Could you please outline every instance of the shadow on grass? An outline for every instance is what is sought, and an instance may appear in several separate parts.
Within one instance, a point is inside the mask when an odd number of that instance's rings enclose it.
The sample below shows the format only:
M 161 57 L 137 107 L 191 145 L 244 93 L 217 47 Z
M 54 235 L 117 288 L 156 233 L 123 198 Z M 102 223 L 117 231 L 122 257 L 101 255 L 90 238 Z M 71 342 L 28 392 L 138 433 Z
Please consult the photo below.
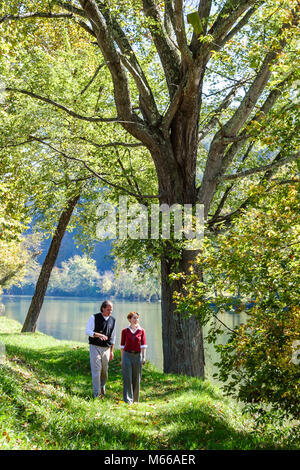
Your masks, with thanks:
M 25 365 L 33 370 L 38 374 L 41 381 L 62 386 L 69 393 L 73 393 L 83 398 L 87 399 L 92 398 L 92 388 L 88 345 L 84 345 L 77 347 L 66 345 L 51 346 L 46 348 L 40 347 L 39 348 L 31 347 L 27 344 L 20 344 L 16 345 L 7 343 L 6 351 L 9 356 L 15 356 L 25 362 Z M 141 397 L 151 400 L 164 399 L 170 399 L 181 393 L 188 391 L 198 393 L 206 393 L 210 395 L 212 399 L 219 399 L 219 397 L 209 383 L 198 379 L 184 376 L 176 376 L 158 371 L 152 364 L 148 364 L 143 369 L 142 375 L 141 392 Z M 109 363 L 109 372 L 108 387 L 114 393 L 118 393 L 121 398 L 122 392 L 122 376 L 121 369 L 120 350 L 115 350 L 115 359 Z M 14 333 L 12 337 L 19 335 L 22 337 L 22 333 Z M 30 334 L 26 334 L 25 338 L 31 339 Z
M 69 404 L 67 399 L 48 392 L 42 392 L 28 384 L 19 370 L 15 370 L 4 364 L 0 369 L 1 386 L 3 399 L 7 402 L 6 413 L 10 413 L 14 416 L 13 425 L 10 421 L 10 431 L 13 427 L 17 436 L 21 436 L 25 431 L 26 435 L 26 441 L 39 448 L 76 449 L 122 449 L 130 448 L 136 435 L 131 432 L 127 425 L 121 426 L 104 423 L 97 412 L 97 404 L 101 410 L 101 403 L 94 402 L 94 407 L 87 412 L 88 408 L 82 407 L 82 402 L 77 405 L 73 403 Z M 39 399 L 43 393 L 50 399 L 49 405 L 41 405 Z
M 186 402 L 168 408 L 167 404 L 161 409 L 155 409 L 149 416 L 141 411 L 135 419 L 125 408 L 119 412 L 119 420 L 109 416 L 107 404 L 114 404 L 114 399 L 109 393 L 121 394 L 122 382 L 120 360 L 120 351 L 116 351 L 115 358 L 110 364 L 109 375 L 109 392 L 104 404 L 91 401 L 91 406 L 87 407 L 82 403 L 68 403 L 69 398 L 48 395 L 51 401 L 51 420 L 45 422 L 45 410 L 34 405 L 42 393 L 33 387 L 26 390 L 26 380 L 19 371 L 3 368 L 1 374 L 3 380 L 2 384 L 7 396 L 12 398 L 11 405 L 17 414 L 20 431 L 23 422 L 27 423 L 26 433 L 39 442 L 49 441 L 49 445 L 62 449 L 144 449 L 148 450 L 183 449 L 240 449 L 275 448 L 272 444 L 263 442 L 252 433 L 237 429 L 233 421 L 223 416 L 222 412 L 217 409 L 216 403 L 210 404 L 200 399 L 205 393 L 212 401 L 221 399 L 210 384 L 201 380 L 183 376 L 165 375 L 149 364 L 143 369 L 141 399 L 159 400 L 174 399 L 190 391 L 194 396 L 190 405 Z M 71 395 L 87 400 L 92 398 L 91 378 L 88 346 L 73 347 L 64 343 L 60 346 L 38 347 L 30 346 L 30 341 L 35 340 L 33 336 L 25 339 L 25 344 L 6 344 L 6 351 L 9 358 L 25 366 L 32 372 L 40 384 L 57 385 Z M 41 430 L 41 437 L 36 438 L 37 430 Z M 200 402 L 194 403 L 198 393 Z M 14 339 L 18 333 L 10 336 Z
M 220 417 L 214 411 L 213 407 L 203 403 L 199 403 L 198 406 L 193 405 L 190 409 L 183 409 L 163 412 L 163 428 L 171 428 L 167 432 L 163 442 L 170 449 L 185 449 L 228 450 L 265 448 L 274 448 L 273 444 L 264 442 L 256 437 L 254 433 L 243 431 L 238 429 L 220 414 Z
M 25 430 L 22 426 L 26 425 L 26 435 L 30 441 L 39 446 L 63 449 L 128 449 L 163 450 L 216 449 L 253 449 L 257 447 L 255 437 L 249 434 L 238 431 L 231 426 L 220 416 L 216 416 L 210 406 L 202 403 L 192 409 L 184 408 L 170 411 L 166 410 L 155 413 L 150 417 L 148 423 L 144 421 L 143 415 L 139 415 L 140 423 L 136 421 L 136 415 L 130 415 L 124 407 L 123 418 L 111 422 L 104 404 L 95 402 L 93 406 L 88 413 L 79 405 L 77 410 L 73 402 L 70 410 L 64 400 L 53 396 L 51 410 L 34 406 L 40 394 L 37 390 L 32 390 L 24 396 L 23 390 L 24 382 L 18 371 L 12 370 L 7 367 L 6 371 L 2 369 L 1 375 L 7 377 L 5 381 L 1 381 L 6 394 L 11 397 L 14 405 L 15 423 L 16 434 Z M 158 424 L 154 427 L 150 420 L 154 420 Z M 46 419 L 45 413 L 52 417 Z M 147 432 L 150 425 L 151 431 Z
M 63 386 L 66 392 L 72 392 L 83 397 L 88 397 L 91 387 L 90 367 L 89 358 L 89 352 L 85 346 L 81 347 L 61 346 L 52 346 L 44 348 L 37 348 L 31 347 L 27 344 L 23 345 L 18 344 L 16 345 L 7 343 L 6 346 L 6 352 L 9 357 L 17 362 L 24 365 L 36 373 L 40 381 L 44 383 Z M 16 337 L 18 334 L 11 335 Z
M 210 383 L 197 378 L 188 377 L 183 375 L 165 374 L 162 372 L 158 371 L 150 364 L 142 372 L 142 392 L 146 395 L 147 399 L 170 399 L 184 392 L 205 393 L 209 395 L 212 399 L 216 400 L 220 399 L 220 395 L 218 395 L 216 391 L 210 384 Z

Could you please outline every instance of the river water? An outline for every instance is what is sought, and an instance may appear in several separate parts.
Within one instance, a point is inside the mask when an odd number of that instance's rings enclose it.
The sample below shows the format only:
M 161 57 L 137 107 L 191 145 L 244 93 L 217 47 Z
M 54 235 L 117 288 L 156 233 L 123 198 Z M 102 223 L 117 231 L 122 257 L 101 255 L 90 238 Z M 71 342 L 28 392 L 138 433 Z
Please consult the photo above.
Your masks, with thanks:
M 58 297 L 46 296 L 37 325 L 37 330 L 41 332 L 59 339 L 63 339 L 81 342 L 87 342 L 87 337 L 85 334 L 85 328 L 88 318 L 93 314 L 99 312 L 102 300 L 83 298 Z M 119 350 L 120 342 L 121 330 L 128 325 L 127 314 L 131 311 L 137 311 L 140 315 L 140 325 L 145 329 L 148 348 L 147 349 L 147 359 L 162 370 L 163 366 L 162 341 L 161 312 L 161 306 L 160 302 L 145 302 L 113 301 L 113 315 L 116 319 L 116 330 L 117 338 L 115 347 Z M 30 304 L 31 296 L 11 296 L 5 295 L 0 299 L 5 306 L 5 310 L 3 313 L 6 317 L 14 319 L 23 324 Z M 212 344 L 205 344 L 206 376 L 211 379 L 211 375 L 215 372 L 215 368 L 213 364 L 218 358 Z M 240 323 L 241 319 L 239 314 L 228 313 L 220 316 L 220 320 L 231 328 Z M 226 343 L 226 333 L 220 337 L 220 342 Z

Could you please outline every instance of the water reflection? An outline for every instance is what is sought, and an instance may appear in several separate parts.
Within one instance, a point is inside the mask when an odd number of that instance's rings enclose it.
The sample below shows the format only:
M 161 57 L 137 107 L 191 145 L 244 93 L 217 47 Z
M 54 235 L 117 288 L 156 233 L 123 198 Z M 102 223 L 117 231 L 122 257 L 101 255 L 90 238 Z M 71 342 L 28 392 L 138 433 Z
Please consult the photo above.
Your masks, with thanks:
M 85 333 L 85 329 L 88 318 L 93 314 L 99 312 L 102 301 L 77 298 L 53 297 L 46 297 L 37 324 L 37 330 L 56 338 L 83 342 L 87 342 L 87 337 Z M 147 359 L 162 370 L 161 312 L 160 303 L 117 301 L 113 301 L 114 306 L 113 315 L 116 319 L 116 350 L 120 347 L 121 330 L 128 325 L 127 314 L 131 311 L 137 311 L 140 315 L 140 324 L 145 329 L 148 348 L 147 351 Z M 23 324 L 31 300 L 31 296 L 3 296 L 2 301 L 5 305 L 5 315 L 18 321 Z
M 78 298 L 52 297 L 46 297 L 38 320 L 37 329 L 45 334 L 53 336 L 58 339 L 63 339 L 81 342 L 87 342 L 87 337 L 85 333 L 86 322 L 91 314 L 99 312 L 101 300 L 94 300 Z M 162 370 L 163 366 L 162 344 L 161 311 L 161 305 L 159 302 L 153 303 L 143 302 L 113 301 L 114 306 L 113 315 L 116 319 L 116 332 L 117 336 L 116 347 L 119 350 L 120 342 L 121 330 L 128 325 L 127 314 L 131 311 L 137 311 L 140 315 L 140 324 L 145 329 L 148 347 L 147 352 L 147 359 Z M 23 324 L 31 300 L 31 296 L 3 296 L 2 301 L 5 306 L 5 315 L 18 321 Z M 212 364 L 219 359 L 212 344 L 205 344 L 206 373 L 206 377 L 211 379 L 212 374 L 216 372 L 216 368 Z M 220 315 L 220 320 L 230 328 L 232 328 L 240 323 L 244 319 L 241 315 L 232 313 Z M 220 336 L 219 342 L 225 345 L 228 334 L 228 330 L 224 329 L 224 334 Z M 208 332 L 208 327 L 204 327 L 204 334 Z M 215 318 L 213 321 L 218 322 Z
M 218 336 L 217 344 L 221 344 L 225 345 L 231 332 L 230 330 L 234 329 L 234 327 L 239 325 L 245 322 L 246 318 L 246 314 L 239 314 L 231 312 L 232 313 L 226 313 L 218 314 L 217 317 L 212 319 L 211 323 L 204 327 L 203 330 L 204 337 L 208 334 L 209 330 L 213 324 L 222 329 L 223 333 Z M 207 379 L 214 381 L 217 381 L 212 378 L 213 374 L 217 372 L 217 367 L 213 365 L 219 360 L 219 355 L 216 351 L 214 345 L 210 344 L 206 342 L 204 346 L 205 352 L 205 374 Z

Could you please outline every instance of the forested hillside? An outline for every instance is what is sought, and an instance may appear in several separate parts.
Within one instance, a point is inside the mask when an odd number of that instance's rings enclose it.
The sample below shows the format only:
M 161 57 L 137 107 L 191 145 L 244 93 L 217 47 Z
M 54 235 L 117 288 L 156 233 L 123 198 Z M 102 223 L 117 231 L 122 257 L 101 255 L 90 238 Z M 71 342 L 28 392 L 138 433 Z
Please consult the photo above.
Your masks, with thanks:
M 59 254 L 51 275 L 47 291 L 47 295 L 57 296 L 96 297 L 100 295 L 113 296 L 121 299 L 158 300 L 160 296 L 160 284 L 156 275 L 142 271 L 138 266 L 133 266 L 130 272 L 119 264 L 118 276 L 114 257 L 111 253 L 111 241 L 96 243 L 93 253 L 87 254 L 82 247 L 78 247 L 76 241 L 76 232 L 66 232 L 63 239 Z M 50 239 L 46 239 L 40 244 L 41 254 L 34 260 L 29 263 L 24 278 L 4 291 L 4 294 L 21 295 L 33 295 L 38 276 L 49 247 Z
M 70 232 L 66 232 L 62 242 L 61 248 L 55 265 L 57 268 L 61 268 L 63 262 L 66 262 L 76 256 L 83 256 L 84 252 L 83 247 L 77 247 L 75 236 L 76 231 Z M 112 270 L 114 261 L 112 256 L 110 255 L 111 247 L 111 241 L 105 241 L 100 243 L 95 243 L 95 247 L 94 251 L 90 256 L 95 262 L 97 270 L 100 274 Z M 11 294 L 20 295 L 18 294 L 32 295 L 35 287 L 33 283 L 24 282 L 21 286 L 15 285 L 4 291 L 4 294 Z M 36 258 L 37 264 L 42 265 L 52 239 L 48 239 L 44 239 L 41 245 L 41 254 Z M 62 290 L 59 295 L 67 295 Z M 34 268 L 34 274 L 38 274 Z M 31 279 L 31 274 L 28 275 Z
M 105 241 L 103 242 L 95 243 L 94 252 L 89 256 L 96 261 L 97 270 L 101 272 L 112 269 L 113 263 L 113 258 L 110 254 L 111 248 L 111 241 Z M 74 257 L 74 255 L 83 255 L 84 251 L 82 247 L 76 247 L 75 235 L 75 231 L 71 233 L 66 232 L 64 236 L 57 260 L 56 262 L 56 266 L 60 267 L 62 262 Z M 37 258 L 38 263 L 42 264 L 43 262 L 50 244 L 51 240 L 49 239 L 43 241 L 42 247 L 42 251 L 41 255 Z

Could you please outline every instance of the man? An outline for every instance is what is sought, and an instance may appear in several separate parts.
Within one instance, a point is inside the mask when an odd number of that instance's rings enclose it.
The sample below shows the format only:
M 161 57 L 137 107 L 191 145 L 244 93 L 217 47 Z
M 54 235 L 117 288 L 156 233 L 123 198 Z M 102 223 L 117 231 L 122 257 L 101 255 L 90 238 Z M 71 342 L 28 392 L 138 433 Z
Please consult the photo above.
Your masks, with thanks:
M 88 321 L 86 327 L 86 333 L 89 337 L 90 359 L 92 379 L 94 397 L 103 396 L 105 395 L 105 386 L 108 376 L 108 362 L 114 358 L 114 346 L 116 337 L 115 326 L 115 318 L 111 316 L 113 305 L 110 301 L 104 301 L 101 306 L 100 312 L 91 316 Z

